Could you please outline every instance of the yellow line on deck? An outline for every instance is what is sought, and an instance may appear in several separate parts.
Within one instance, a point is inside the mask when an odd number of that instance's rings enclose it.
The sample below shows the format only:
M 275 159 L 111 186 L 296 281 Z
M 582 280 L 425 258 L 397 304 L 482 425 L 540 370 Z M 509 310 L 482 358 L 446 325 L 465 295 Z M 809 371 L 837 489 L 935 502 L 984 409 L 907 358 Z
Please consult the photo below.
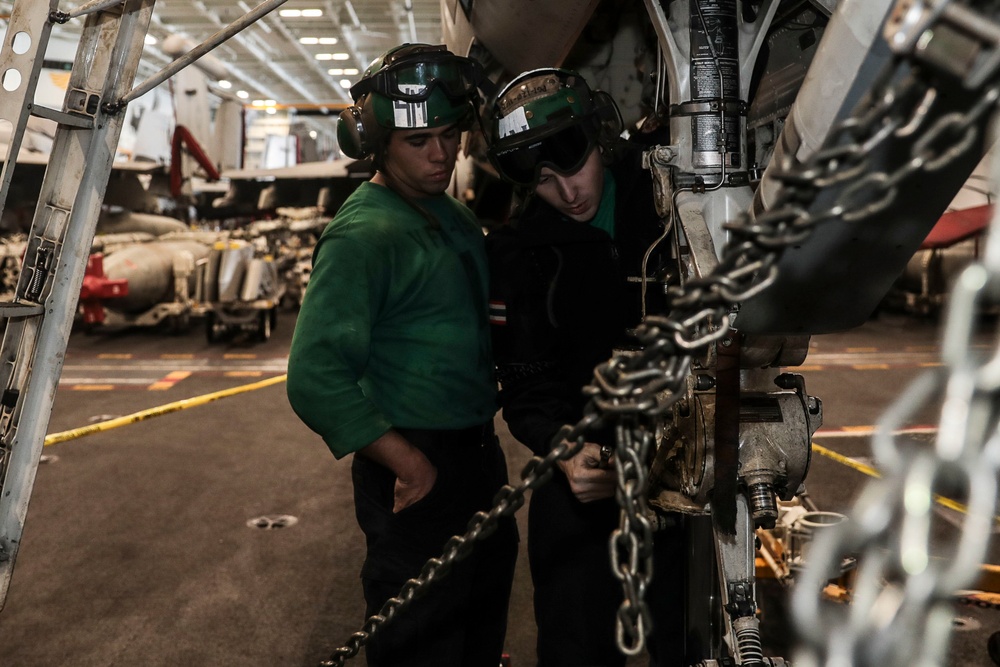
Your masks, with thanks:
M 182 400 L 101 422 L 88 426 L 49 435 L 43 440 L 46 446 L 113 429 L 119 427 L 140 422 L 150 418 L 163 415 L 198 406 L 227 397 L 263 388 L 283 382 L 288 378 L 286 374 L 252 383 L 200 396 Z
M 814 442 L 812 445 L 813 451 L 864 474 L 868 475 L 874 478 L 880 478 L 882 475 L 876 469 L 817 444 Z M 937 503 L 947 508 L 964 514 L 968 513 L 966 506 L 956 501 L 938 494 L 934 494 L 934 498 Z M 1000 523 L 1000 516 L 994 516 L 994 521 Z

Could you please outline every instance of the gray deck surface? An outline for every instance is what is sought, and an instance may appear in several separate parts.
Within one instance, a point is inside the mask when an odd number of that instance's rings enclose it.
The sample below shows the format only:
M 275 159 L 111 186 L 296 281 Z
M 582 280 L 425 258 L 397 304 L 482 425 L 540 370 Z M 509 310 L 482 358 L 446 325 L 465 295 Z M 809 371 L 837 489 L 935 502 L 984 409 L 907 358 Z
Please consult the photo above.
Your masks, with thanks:
M 296 419 L 279 385 L 48 448 L 37 477 L 22 545 L 5 609 L 0 614 L 0 667 L 177 665 L 314 666 L 360 626 L 363 610 L 358 575 L 364 543 L 353 516 L 348 461 L 336 461 L 321 441 Z M 267 343 L 234 342 L 209 346 L 200 328 L 180 337 L 143 329 L 72 337 L 49 433 L 283 374 L 295 313 L 283 312 L 274 337 Z M 851 333 L 814 337 L 804 373 L 809 392 L 824 399 L 825 431 L 874 424 L 884 406 L 936 355 L 939 325 L 888 314 Z M 816 455 L 806 484 L 821 509 L 846 510 L 866 479 L 860 473 Z M 534 665 L 531 586 L 522 542 L 507 645 L 514 667 Z M 1000 626 L 1000 611 L 958 608 L 965 629 L 956 633 L 950 665 L 989 666 L 985 639 Z M 823 437 L 816 441 L 849 457 L 869 457 L 867 437 Z M 527 459 L 526 450 L 501 429 L 513 478 Z M 295 516 L 295 525 L 269 530 L 247 527 L 255 516 Z M 174 371 L 191 372 L 164 390 L 148 388 Z M 914 418 L 913 424 L 936 424 L 933 406 Z M 1000 562 L 1000 551 L 994 543 L 991 562 Z

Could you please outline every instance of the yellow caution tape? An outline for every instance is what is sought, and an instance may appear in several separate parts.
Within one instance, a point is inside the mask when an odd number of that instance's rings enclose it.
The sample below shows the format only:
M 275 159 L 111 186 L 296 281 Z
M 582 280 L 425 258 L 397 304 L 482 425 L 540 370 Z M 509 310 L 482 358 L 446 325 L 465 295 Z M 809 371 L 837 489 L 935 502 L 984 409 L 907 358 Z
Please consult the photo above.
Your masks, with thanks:
M 287 379 L 287 375 L 281 375 L 253 383 L 200 396 L 182 400 L 101 422 L 88 426 L 48 435 L 43 442 L 45 446 L 76 439 L 89 435 L 140 422 L 150 418 L 206 404 L 213 401 L 239 394 L 260 389 L 283 382 Z
M 858 471 L 875 478 L 881 477 L 880 473 L 872 467 L 868 466 L 815 443 L 812 446 L 813 451 L 844 465 Z
M 814 451 L 835 461 L 853 469 L 875 478 L 880 478 L 881 474 L 875 469 L 813 442 L 812 447 Z M 967 507 L 960 503 L 949 498 L 936 494 L 934 496 L 935 501 L 942 506 L 964 514 L 968 513 Z M 1000 523 L 1000 516 L 993 516 L 996 522 Z

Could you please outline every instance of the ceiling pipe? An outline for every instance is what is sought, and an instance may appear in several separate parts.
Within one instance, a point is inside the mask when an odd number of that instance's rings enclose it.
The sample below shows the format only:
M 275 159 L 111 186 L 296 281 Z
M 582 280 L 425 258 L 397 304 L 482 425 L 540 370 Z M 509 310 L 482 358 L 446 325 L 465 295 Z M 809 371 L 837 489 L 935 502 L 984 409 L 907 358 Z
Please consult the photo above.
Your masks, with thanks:
M 226 26 L 154 76 L 149 78 L 113 104 L 120 108 L 163 82 L 168 78 L 210 51 L 215 47 L 230 38 L 234 37 L 246 46 L 239 33 L 254 21 L 284 3 L 287 0 L 266 0 L 252 11 Z M 193 4 L 213 22 L 221 26 L 221 22 L 205 10 L 204 5 L 197 2 Z M 289 81 L 290 85 L 308 99 L 312 97 L 295 81 Z M 288 77 L 280 68 L 264 60 L 278 75 Z
M 235 34 L 236 40 L 279 78 L 292 88 L 308 101 L 312 103 L 319 103 L 315 96 L 286 71 L 265 55 L 243 35 Z M 193 4 L 203 16 L 218 26 L 222 25 L 221 21 L 200 2 L 194 2 Z M 279 99 L 279 97 L 269 96 L 273 99 Z M 254 87 L 261 88 L 254 82 Z M 248 81 L 255 81 L 251 77 Z
M 344 47 L 349 53 L 359 71 L 364 72 L 368 65 L 369 60 L 366 60 L 358 49 L 357 42 L 353 34 L 353 30 L 364 30 L 350 0 L 345 0 L 344 5 L 352 22 L 352 26 L 345 26 L 336 21 L 336 24 L 339 29 L 344 42 Z M 331 0 L 325 0 L 324 5 L 324 9 L 331 18 L 338 17 L 338 13 Z
M 274 91 L 268 89 L 256 81 L 236 66 L 229 63 L 223 63 L 231 76 L 231 78 L 242 82 L 245 87 L 255 89 L 268 98 L 277 99 L 281 96 L 276 95 Z M 165 25 L 154 15 L 151 20 L 152 23 L 166 34 L 177 34 L 190 40 L 190 37 L 170 26 Z
M 311 67 L 334 92 L 342 101 L 352 102 L 347 91 L 332 82 L 326 69 L 319 64 L 312 53 L 307 50 L 281 21 L 277 21 L 273 27 L 269 25 L 267 19 L 263 18 L 257 23 L 261 28 L 265 28 L 270 33 L 274 28 L 287 39 L 304 59 L 309 63 Z M 240 0 L 237 4 L 242 8 L 246 5 Z
M 411 42 L 419 42 L 416 31 L 416 27 L 413 9 L 412 0 L 405 0 L 404 5 L 405 11 L 407 16 Z

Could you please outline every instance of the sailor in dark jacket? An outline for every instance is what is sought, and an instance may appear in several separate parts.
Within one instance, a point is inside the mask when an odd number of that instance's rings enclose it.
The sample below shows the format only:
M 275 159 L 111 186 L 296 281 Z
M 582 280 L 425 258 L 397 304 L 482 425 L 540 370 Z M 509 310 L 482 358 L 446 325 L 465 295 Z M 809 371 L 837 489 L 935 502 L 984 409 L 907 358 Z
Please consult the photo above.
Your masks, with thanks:
M 513 436 L 541 457 L 550 452 L 553 438 L 563 424 L 575 424 L 582 416 L 586 398 L 581 389 L 592 380 L 594 366 L 609 359 L 615 348 L 629 344 L 627 330 L 638 325 L 645 310 L 663 312 L 663 282 L 671 265 L 664 228 L 655 211 L 651 175 L 641 169 L 641 152 L 618 141 L 622 128 L 620 113 L 608 95 L 591 89 L 577 73 L 559 69 L 543 69 L 522 73 L 502 90 L 493 109 L 489 155 L 499 174 L 528 196 L 509 224 L 492 232 L 486 240 L 491 272 L 490 310 L 503 416 Z M 610 572 L 608 538 L 618 523 L 615 472 L 608 459 L 615 443 L 612 432 L 591 432 L 581 453 L 559 464 L 562 474 L 533 492 L 529 508 L 529 559 L 534 584 L 539 667 L 624 665 L 614 639 L 615 616 L 622 599 L 621 585 Z M 666 596 L 653 606 L 680 609 L 677 576 L 680 532 L 657 534 L 656 557 L 655 595 Z M 655 619 L 657 637 L 664 637 L 667 648 L 650 646 L 660 665 L 680 664 L 679 624 L 670 612 Z

